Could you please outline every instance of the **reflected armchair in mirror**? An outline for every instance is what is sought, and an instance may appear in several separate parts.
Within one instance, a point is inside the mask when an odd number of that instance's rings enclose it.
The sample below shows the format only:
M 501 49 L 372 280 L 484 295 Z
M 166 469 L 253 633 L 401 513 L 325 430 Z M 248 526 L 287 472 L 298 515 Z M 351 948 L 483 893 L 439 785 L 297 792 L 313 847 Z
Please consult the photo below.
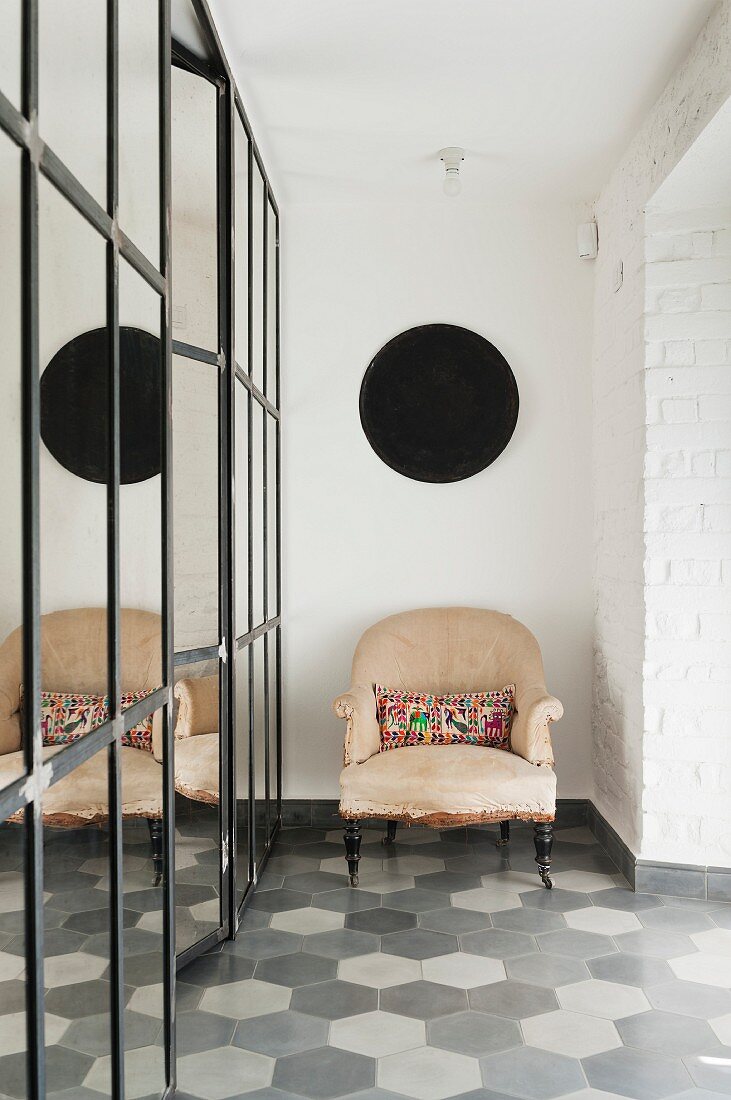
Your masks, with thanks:
M 103 608 L 79 608 L 53 612 L 40 617 L 43 761 L 50 761 L 71 744 L 96 728 L 108 717 L 107 611 Z M 156 884 L 162 875 L 162 711 L 158 710 L 125 734 L 120 751 L 123 819 L 148 819 Z M 108 752 L 101 750 L 47 788 L 43 795 L 43 824 L 49 827 L 75 828 L 106 823 L 109 817 Z M 157 613 L 122 608 L 120 619 L 120 665 L 123 708 L 155 691 L 161 681 L 161 619 Z M 22 770 L 23 756 L 21 710 L 23 703 L 23 630 L 19 626 L 0 647 L 0 786 Z M 9 820 L 22 821 L 22 809 Z
M 218 805 L 220 796 L 219 725 L 219 677 L 217 673 L 212 675 L 182 679 L 175 685 L 174 694 L 178 702 L 178 713 L 175 731 L 175 788 L 178 793 L 194 801 Z

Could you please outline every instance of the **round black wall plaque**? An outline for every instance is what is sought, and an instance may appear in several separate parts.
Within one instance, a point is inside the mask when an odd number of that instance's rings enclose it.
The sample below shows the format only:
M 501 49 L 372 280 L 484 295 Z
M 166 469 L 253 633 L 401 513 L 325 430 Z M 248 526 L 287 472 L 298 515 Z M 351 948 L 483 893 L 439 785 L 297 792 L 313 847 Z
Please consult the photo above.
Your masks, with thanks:
M 516 380 L 505 358 L 488 340 L 469 330 L 448 324 L 432 324 L 412 328 L 396 336 L 379 351 L 366 370 L 361 387 L 359 407 L 362 427 L 374 451 L 388 466 L 407 477 L 424 482 L 445 483 L 466 479 L 490 465 L 504 451 L 516 426 L 519 402 Z
M 109 461 L 109 434 L 108 425 L 109 379 L 106 329 L 102 328 L 81 334 L 64 345 L 51 359 L 40 380 L 41 413 L 40 428 L 43 441 L 58 462 L 75 475 L 93 482 L 106 484 Z M 161 353 L 159 339 L 144 330 L 120 326 L 120 459 L 122 484 L 136 483 L 153 477 L 161 471 Z

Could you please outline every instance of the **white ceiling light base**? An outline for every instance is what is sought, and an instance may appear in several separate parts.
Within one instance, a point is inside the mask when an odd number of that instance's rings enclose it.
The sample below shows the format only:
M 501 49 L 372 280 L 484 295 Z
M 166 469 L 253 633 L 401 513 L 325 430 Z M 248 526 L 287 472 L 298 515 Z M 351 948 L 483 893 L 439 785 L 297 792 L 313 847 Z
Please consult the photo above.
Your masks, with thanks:
M 464 158 L 464 149 L 460 147 L 446 147 L 440 151 L 439 156 L 444 164 L 445 170 L 445 177 L 443 185 L 444 193 L 449 196 L 456 196 L 461 192 L 460 166 Z

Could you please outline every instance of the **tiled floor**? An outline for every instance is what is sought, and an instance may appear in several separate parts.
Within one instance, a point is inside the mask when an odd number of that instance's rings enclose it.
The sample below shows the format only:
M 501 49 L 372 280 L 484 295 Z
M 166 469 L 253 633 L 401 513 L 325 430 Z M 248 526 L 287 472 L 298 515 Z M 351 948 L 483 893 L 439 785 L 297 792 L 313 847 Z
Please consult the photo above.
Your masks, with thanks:
M 442 832 L 401 828 L 394 848 L 381 848 L 382 830 L 365 832 L 358 890 L 347 887 L 340 831 L 284 830 L 236 941 L 199 960 L 180 975 L 179 1076 L 181 1100 L 348 1098 L 352 1100 L 551 1098 L 610 1100 L 614 1095 L 642 1100 L 714 1100 L 731 1092 L 731 906 L 631 893 L 586 829 L 559 830 L 554 850 L 554 889 L 549 893 L 539 885 L 530 828 L 514 828 L 509 850 L 495 848 L 495 828 Z

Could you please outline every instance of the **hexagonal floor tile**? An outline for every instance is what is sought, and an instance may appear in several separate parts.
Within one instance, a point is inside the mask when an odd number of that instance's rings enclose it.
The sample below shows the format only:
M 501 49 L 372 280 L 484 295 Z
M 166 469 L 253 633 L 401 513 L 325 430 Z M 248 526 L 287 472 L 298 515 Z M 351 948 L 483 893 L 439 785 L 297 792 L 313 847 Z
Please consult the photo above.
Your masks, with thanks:
M 482 1013 L 469 1011 L 445 1017 L 427 1024 L 427 1037 L 430 1045 L 472 1057 L 482 1057 L 518 1046 L 522 1043 L 521 1031 L 517 1022 L 503 1017 L 490 1017 Z
M 61 955 L 45 960 L 44 965 L 44 983 L 49 988 L 67 986 L 100 978 L 109 965 L 109 960 L 82 952 L 74 952 L 70 954 Z
M 511 980 L 507 980 L 474 989 L 469 992 L 469 1000 L 470 1008 L 477 1011 L 518 1020 L 553 1011 L 559 1008 L 555 990 Z
M 708 1090 L 699 1100 L 716 1100 L 716 1094 L 731 1095 L 731 1048 L 724 1046 L 715 1046 L 707 1049 L 701 1054 L 685 1057 L 684 1063 L 692 1078 L 694 1084 L 700 1089 Z
M 0 1017 L 0 1057 L 25 1051 L 27 1042 L 26 1033 L 26 1015 L 23 1011 L 7 1013 Z M 75 1025 L 65 1018 L 46 1012 L 45 1017 L 45 1039 L 48 1046 L 59 1043 L 67 1030 Z M 4 992 L 0 987 L 0 999 Z M 107 1016 L 107 1030 L 109 1025 L 109 1020 Z
M 379 936 L 416 927 L 417 923 L 417 917 L 414 913 L 388 908 L 387 906 L 348 914 L 345 918 L 345 927 L 351 929 L 370 933 Z
M 354 984 L 337 979 L 295 989 L 292 995 L 291 1006 L 294 1010 L 332 1020 L 361 1014 L 375 1010 L 378 1006 L 378 993 L 376 989 Z
M 278 1059 L 272 1082 L 275 1088 L 305 1096 L 315 1100 L 326 1100 L 369 1088 L 375 1084 L 375 1062 L 371 1058 L 332 1047 L 323 1047 Z
M 236 954 L 255 960 L 259 960 L 298 951 L 302 946 L 302 936 L 292 933 L 272 928 L 247 931 L 240 934 L 230 947 Z
M 552 873 L 552 877 L 556 886 L 563 889 L 575 890 L 588 893 L 604 889 L 610 889 L 618 885 L 617 876 L 578 869 L 569 869 Z M 620 883 L 624 883 L 624 879 L 620 879 Z
M 384 954 L 402 956 L 408 958 L 421 960 L 458 951 L 458 942 L 456 937 L 443 933 L 439 933 L 420 928 L 414 928 L 400 932 L 389 934 L 382 937 L 381 944 L 381 950 Z
M 589 976 L 584 961 L 566 956 L 552 955 L 540 952 L 506 960 L 505 965 L 508 977 L 538 985 L 554 988 L 567 984 L 580 982 Z
M 380 1007 L 385 1011 L 418 1019 L 427 1020 L 467 1010 L 468 1006 L 467 994 L 464 990 L 423 980 L 419 980 L 405 984 L 384 989 L 380 996 Z
M 459 892 L 452 896 L 452 905 L 457 908 L 463 908 L 488 913 L 517 908 L 520 904 L 521 895 L 514 890 L 507 887 L 496 886 L 494 887 L 485 886 L 475 889 Z
M 199 1006 L 203 1011 L 216 1013 L 240 1020 L 288 1009 L 292 994 L 290 988 L 253 979 L 205 989 Z
M 418 923 L 419 927 L 429 930 L 457 935 L 489 928 L 492 923 L 490 914 L 472 910 L 449 907 L 441 910 L 429 911 L 418 915 Z
M 419 913 L 446 907 L 449 903 L 449 895 L 435 891 L 415 888 L 396 891 L 387 895 L 387 903 L 389 907 L 413 913 Z
M 731 994 L 727 989 L 690 982 L 672 980 L 646 989 L 646 994 L 653 1008 L 668 1012 L 672 1012 L 703 1019 L 709 1019 L 731 1012 Z
M 392 858 L 386 858 L 383 865 L 384 869 L 390 872 L 412 876 L 420 876 L 444 871 L 445 867 L 443 859 L 417 855 L 409 855 Z
M 303 935 L 313 934 L 318 932 L 335 930 L 344 926 L 345 914 L 308 906 L 304 908 L 291 910 L 273 914 L 269 926 L 273 929 Z
M 726 1015 L 709 1020 L 709 1024 L 713 1031 L 718 1041 L 725 1046 L 731 1047 L 731 1013 Z
M 164 1084 L 164 1052 L 161 1046 L 146 1046 L 125 1053 L 125 1095 L 130 1100 L 141 1100 L 151 1095 L 161 1092 Z M 110 1091 L 111 1065 L 111 1056 L 107 1056 L 96 1059 L 84 1082 L 87 1087 L 108 1095 Z M 208 1093 L 213 1100 L 214 1094 Z M 201 1057 L 199 1054 L 191 1057 Z
M 727 956 L 721 956 L 703 952 L 697 952 L 689 955 L 669 960 L 669 964 L 676 977 L 687 981 L 726 988 L 731 987 L 731 958 Z
M 361 889 L 349 889 L 335 890 L 317 894 L 312 897 L 312 906 L 337 912 L 344 914 L 374 908 L 381 905 L 381 894 Z
M 539 909 L 519 907 L 514 909 L 506 910 L 495 913 L 492 922 L 495 927 L 526 934 L 532 936 L 538 934 L 565 928 L 568 922 L 562 913 L 554 913 Z M 588 912 L 591 910 L 577 910 L 577 913 Z
M 626 1047 L 622 1047 L 584 1059 L 582 1063 L 588 1082 L 593 1088 L 639 1100 L 658 1100 L 682 1092 L 690 1086 L 691 1082 L 687 1071 L 680 1060 Z
M 696 1053 L 714 1044 L 715 1038 L 710 1026 L 705 1021 L 676 1013 L 666 1013 L 655 1009 L 617 1021 L 617 1028 L 625 1045 L 672 1056 L 682 1056 Z
M 621 953 L 611 955 L 588 961 L 587 966 L 593 977 L 598 979 L 646 988 L 672 980 L 674 976 L 669 964 L 664 960 Z
M 221 1100 L 271 1084 L 276 1060 L 260 1054 L 235 1047 L 228 1046 L 179 1058 L 177 1064 L 179 1088 L 210 1100 Z
M 302 952 L 293 953 L 263 960 L 257 963 L 254 974 L 257 980 L 290 987 L 305 986 L 335 978 L 337 973 L 337 961 Z M 338 933 L 326 933 L 323 935 L 333 935 Z
M 565 914 L 566 924 L 571 928 L 583 931 L 612 936 L 627 932 L 635 931 L 641 928 L 640 921 L 635 913 L 599 906 L 574 910 Z M 651 909 L 643 911 L 647 914 L 651 913 L 668 912 L 668 910 Z
M 657 895 L 636 893 L 627 888 L 617 886 L 599 891 L 592 894 L 592 901 L 594 905 L 632 912 L 637 912 L 662 905 L 661 899 Z
M 527 1044 L 556 1053 L 579 1059 L 618 1047 L 622 1044 L 616 1028 L 612 1021 L 561 1009 L 556 1011 L 533 1017 L 522 1022 L 523 1035 Z
M 690 938 L 699 951 L 711 953 L 720 956 L 731 956 L 731 930 L 724 928 L 714 928 L 712 929 L 691 933 Z
M 473 955 L 460 952 L 426 959 L 422 963 L 422 973 L 426 980 L 463 989 L 469 989 L 505 979 L 505 969 L 501 960 Z
M 644 993 L 636 987 L 592 979 L 558 988 L 556 992 L 561 1007 L 570 1011 L 581 1013 L 609 1020 L 615 1020 L 649 1010 L 649 1003 Z
M 310 904 L 311 897 L 309 893 L 287 889 L 275 889 L 264 891 L 256 891 L 250 902 L 252 908 L 274 913 L 303 908 Z
M 539 888 L 521 893 L 520 898 L 523 905 L 530 908 L 536 908 L 563 913 L 590 906 L 592 902 L 587 894 L 583 892 L 554 888 L 550 890 L 543 888 Z M 599 895 L 591 895 L 595 897 Z
M 341 961 L 338 967 L 338 977 L 345 981 L 376 988 L 386 988 L 420 979 L 422 975 L 421 963 L 417 960 L 384 954 L 380 952 Z
M 380 942 L 379 937 L 370 933 L 347 928 L 337 930 L 318 933 L 306 937 L 303 946 L 304 951 L 330 959 L 339 960 L 373 953 L 378 951 Z M 379 912 L 379 910 L 374 910 L 369 912 Z
M 575 1059 L 532 1047 L 524 1046 L 485 1059 L 481 1062 L 483 1077 L 489 1088 L 496 1091 L 505 1091 L 528 1100 L 544 1100 L 576 1092 L 584 1086 L 585 1080 L 579 1062 Z
M 330 1045 L 370 1057 L 378 1058 L 419 1047 L 423 1047 L 426 1042 L 426 1025 L 420 1020 L 382 1011 L 374 1011 L 369 1013 L 333 1021 L 330 1031 Z
M 86 1016 L 66 1024 L 61 1044 L 94 1057 L 100 1057 L 111 1053 L 111 1027 L 109 1011 L 93 1015 Z M 162 1020 L 129 1009 L 124 1016 L 124 1041 L 126 1050 L 153 1045 L 158 1038 L 162 1029 Z M 46 1020 L 46 1039 L 48 1043 L 48 1014 Z
M 660 931 L 685 933 L 690 934 L 705 931 L 714 927 L 710 917 L 704 913 L 691 909 L 664 906 L 651 909 L 643 910 L 638 913 L 638 918 L 643 926 Z
M 389 870 L 362 868 L 359 864 L 360 887 L 366 890 L 382 894 L 388 904 L 388 895 L 415 888 L 416 883 L 415 877 L 403 874 L 397 874 Z
M 613 953 L 617 950 L 613 941 L 609 936 L 594 932 L 584 931 L 572 928 L 568 928 L 540 935 L 536 939 L 540 950 L 557 955 L 565 955 L 585 960 Z
M 381 1060 L 378 1066 L 378 1085 L 384 1088 L 420 1100 L 443 1100 L 460 1092 L 466 1092 L 480 1087 L 482 1083 L 478 1061 L 462 1055 L 432 1047 L 427 1047 L 403 1053 L 392 1055 Z
M 697 950 L 690 937 L 684 934 L 654 930 L 649 928 L 643 928 L 638 931 L 621 934 L 615 937 L 615 941 L 620 950 L 626 953 L 670 960 L 688 954 Z
M 271 1013 L 241 1022 L 237 1025 L 233 1039 L 234 1045 L 272 1057 L 277 1058 L 327 1045 L 329 1026 L 327 1020 L 290 1010 L 278 1013 Z
M 320 871 L 306 872 L 292 875 L 288 875 L 284 884 L 286 889 L 309 894 L 313 894 L 328 891 L 332 889 L 341 889 L 348 886 L 345 861 L 343 859 L 343 873 L 337 874 Z

